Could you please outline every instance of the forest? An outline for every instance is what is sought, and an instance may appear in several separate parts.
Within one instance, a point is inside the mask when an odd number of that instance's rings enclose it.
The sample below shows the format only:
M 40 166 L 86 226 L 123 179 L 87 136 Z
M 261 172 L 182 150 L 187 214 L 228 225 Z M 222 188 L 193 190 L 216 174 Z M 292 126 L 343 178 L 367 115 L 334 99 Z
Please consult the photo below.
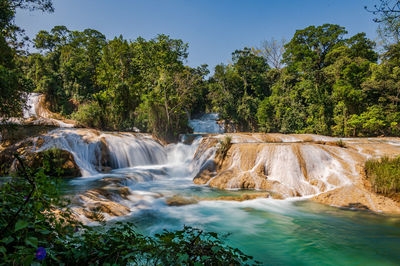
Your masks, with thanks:
M 140 37 L 134 40 L 127 40 L 122 35 L 109 40 L 101 33 L 94 29 L 75 31 L 64 26 L 55 26 L 49 31 L 40 31 L 32 41 L 36 52 L 27 52 L 18 37 L 19 29 L 13 22 L 15 9 L 10 13 L 2 11 L 2 21 L 0 79 L 2 91 L 1 96 L 4 103 L 0 110 L 3 117 L 14 116 L 21 110 L 20 100 L 26 91 L 33 91 L 45 94 L 51 110 L 78 121 L 83 126 L 112 130 L 131 130 L 135 128 L 168 140 L 176 139 L 178 134 L 189 132 L 188 117 L 206 112 L 217 112 L 226 123 L 232 124 L 237 131 L 296 133 L 311 133 L 346 137 L 361 136 L 400 135 L 400 111 L 399 107 L 400 81 L 400 44 L 394 40 L 380 45 L 379 53 L 375 42 L 367 38 L 364 32 L 350 37 L 345 28 L 338 25 L 328 24 L 297 30 L 290 41 L 266 41 L 259 47 L 246 47 L 233 51 L 230 64 L 218 64 L 211 75 L 207 65 L 202 65 L 195 68 L 186 65 L 189 43 L 161 34 L 148 41 Z M 380 19 L 382 36 L 388 36 L 385 40 L 398 38 L 391 22 Z M 50 11 L 44 0 L 31 7 Z
M 218 113 L 220 119 L 232 132 L 305 133 L 344 137 L 400 136 L 400 1 L 380 0 L 376 6 L 366 7 L 365 13 L 372 13 L 378 26 L 379 39 L 371 41 L 363 31 L 352 36 L 345 27 L 334 24 L 313 25 L 297 30 L 289 40 L 269 39 L 254 47 L 239 47 L 233 51 L 230 61 L 218 64 L 212 70 L 208 65 L 188 66 L 189 44 L 161 33 L 151 39 L 120 35 L 110 39 L 96 29 L 75 30 L 62 25 L 39 31 L 31 40 L 15 22 L 17 10 L 54 12 L 53 0 L 0 0 L 0 131 L 13 118 L 22 116 L 30 92 L 44 94 L 48 109 L 65 118 L 77 121 L 78 126 L 108 131 L 137 131 L 151 133 L 155 137 L 151 147 L 176 141 L 180 134 L 191 133 L 188 120 L 205 113 Z M 52 265 L 57 264 L 101 265 L 256 265 L 260 262 L 223 242 L 229 236 L 189 226 L 177 231 L 164 230 L 151 235 L 141 234 L 134 223 L 114 222 L 108 223 L 97 204 L 92 213 L 97 226 L 88 225 L 74 218 L 70 198 L 65 195 L 65 185 L 75 177 L 57 179 L 67 171 L 61 154 L 68 154 L 74 163 L 73 155 L 57 147 L 39 152 L 40 162 L 33 163 L 35 157 L 29 157 L 29 149 L 41 145 L 32 130 L 26 142 L 13 143 L 1 159 L 0 171 L 5 164 L 10 170 L 0 181 L 0 265 Z M 301 257 L 313 257 L 305 252 L 307 246 L 315 252 L 320 245 L 316 238 L 325 238 L 332 242 L 327 253 L 316 252 L 325 260 L 343 257 L 348 253 L 371 261 L 368 253 L 377 254 L 383 235 L 392 247 L 395 237 L 386 221 L 376 235 L 365 237 L 367 231 L 378 230 L 361 223 L 369 220 L 360 212 L 360 220 L 354 220 L 355 214 L 344 221 L 335 216 L 317 216 L 315 212 L 300 216 L 285 216 L 284 211 L 274 214 L 242 204 L 237 210 L 228 204 L 225 211 L 211 206 L 223 214 L 222 227 L 229 227 L 229 213 L 260 214 L 269 224 L 253 222 L 247 228 L 245 223 L 257 216 L 236 217 L 240 226 L 231 230 L 248 230 L 252 235 L 245 235 L 245 243 L 258 237 L 257 227 L 272 230 L 265 239 L 275 241 L 261 251 L 274 263 L 273 249 L 280 249 L 279 243 L 285 245 L 280 259 L 286 260 L 291 252 L 304 252 Z M 371 189 L 383 195 L 400 197 L 400 158 L 383 157 L 366 161 L 365 176 L 371 179 Z M 340 177 L 344 176 L 340 163 L 335 164 L 337 155 L 329 157 L 329 149 L 347 148 L 343 139 L 333 142 L 315 141 L 304 149 L 312 169 L 323 169 L 313 181 L 321 179 L 329 169 Z M 149 182 L 177 173 L 180 182 L 190 174 L 179 176 L 179 164 L 190 153 L 186 152 L 171 164 L 168 160 L 146 170 L 147 163 L 110 168 L 111 163 L 93 167 L 100 176 L 122 168 L 131 169 L 127 176 L 136 182 L 142 177 L 138 173 L 161 173 Z M 97 181 L 125 197 L 136 183 L 126 183 L 117 171 Z M 214 140 L 216 157 L 223 162 L 231 146 L 232 136 L 225 136 L 224 140 Z M 110 138 L 118 137 L 119 143 L 110 142 L 118 152 L 126 148 L 123 133 L 107 132 Z M 162 209 L 182 207 L 163 203 L 163 193 L 153 193 L 155 205 Z M 364 211 L 373 212 L 358 201 L 371 194 L 355 194 L 357 199 L 344 208 L 362 207 Z M 332 252 L 341 247 L 340 235 L 357 237 L 340 253 Z M 134 157 L 142 152 L 151 157 L 161 149 L 154 149 L 151 155 L 145 144 L 149 139 L 143 138 Z M 191 194 L 204 187 L 175 183 L 172 177 L 167 183 L 188 190 Z M 277 156 L 281 164 L 275 169 L 292 171 L 286 159 L 299 157 Z M 91 140 L 81 138 L 75 148 L 85 149 Z M 205 198 L 202 193 L 199 201 L 224 200 L 232 196 Z M 382 263 L 384 257 L 397 257 L 381 247 L 383 256 L 378 258 Z M 288 226 L 283 238 L 276 238 L 284 224 Z M 308 171 L 302 158 L 303 167 L 298 167 L 300 175 Z M 103 191 L 102 197 L 110 192 L 103 187 L 96 187 L 96 191 Z M 197 221 L 216 214 L 204 212 Z M 315 239 L 305 242 L 310 231 Z M 165 157 L 176 150 L 166 148 Z M 271 200 L 284 200 L 271 193 Z M 268 171 L 263 171 L 263 182 L 268 178 Z M 163 219 L 157 210 L 154 220 Z M 103 134 L 99 147 L 107 142 Z M 101 157 L 111 145 L 99 151 Z M 338 231 L 344 224 L 350 231 Z M 295 153 L 282 148 L 284 155 Z M 269 140 L 255 145 L 271 145 Z M 249 152 L 261 153 L 257 146 Z M 274 217 L 284 220 L 274 225 Z M 236 187 L 227 187 L 233 191 L 240 193 Z M 243 194 L 243 199 L 250 199 L 250 194 Z M 360 229 L 349 220 L 359 222 Z M 319 227 L 303 227 L 314 223 Z M 256 241 L 252 249 L 260 248 Z M 285 143 L 281 146 L 287 148 L 291 144 Z M 140 171 L 132 172 L 137 165 Z M 295 142 L 297 154 L 301 154 Z M 361 249 L 350 250 L 358 245 Z M 170 199 L 180 198 L 174 194 Z M 310 216 L 319 221 L 308 220 Z

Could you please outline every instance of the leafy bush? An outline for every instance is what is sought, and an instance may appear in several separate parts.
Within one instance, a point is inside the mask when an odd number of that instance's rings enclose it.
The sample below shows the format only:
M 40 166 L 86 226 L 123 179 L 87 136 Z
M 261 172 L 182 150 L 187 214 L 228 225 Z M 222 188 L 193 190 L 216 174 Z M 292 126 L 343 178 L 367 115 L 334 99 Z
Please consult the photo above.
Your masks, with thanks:
M 181 230 L 173 232 L 165 231 L 152 237 L 139 234 L 132 223 L 125 223 L 119 222 L 105 226 L 93 227 L 85 226 L 71 218 L 72 214 L 67 207 L 67 202 L 60 197 L 58 180 L 45 175 L 42 168 L 35 170 L 25 169 L 21 160 L 21 177 L 14 177 L 4 183 L 0 188 L 0 265 L 27 265 L 41 263 L 45 265 L 71 264 L 86 265 L 124 265 L 128 264 L 141 265 L 223 265 L 241 265 L 252 262 L 251 257 L 244 254 L 239 250 L 224 245 L 217 233 L 207 233 L 195 228 L 185 227 Z
M 339 141 L 334 142 L 335 145 L 342 148 L 346 148 L 346 143 L 341 139 L 337 140 Z
M 71 118 L 75 120 L 81 124 L 85 126 L 97 128 L 103 128 L 105 125 L 102 109 L 101 108 L 97 102 L 91 102 L 80 106 L 79 107 L 78 111 L 72 114 Z
M 55 260 L 56 254 L 53 249 L 55 243 L 60 242 L 63 237 L 71 234 L 74 230 L 76 222 L 70 218 L 70 212 L 65 208 L 66 203 L 63 199 L 59 197 L 58 181 L 45 175 L 43 169 L 34 170 L 24 170 L 23 177 L 13 177 L 10 181 L 5 183 L 1 186 L 0 193 L 0 251 L 2 264 L 7 265 L 28 265 L 35 260 L 35 254 L 39 247 L 46 247 L 49 261 Z
M 371 182 L 373 188 L 375 192 L 384 194 L 385 195 L 389 195 L 400 192 L 400 157 L 392 159 L 384 157 L 378 160 L 374 159 L 368 160 L 365 165 L 365 170 L 367 177 Z
M 119 265 L 129 264 L 140 265 L 219 265 L 225 264 L 230 265 L 242 265 L 245 261 L 250 261 L 251 257 L 244 254 L 239 250 L 225 246 L 219 238 L 218 234 L 214 233 L 206 233 L 201 230 L 189 227 L 185 227 L 181 230 L 173 232 L 165 231 L 152 237 L 147 237 L 137 233 L 133 224 L 128 222 L 118 222 L 107 229 L 95 228 L 87 228 L 81 233 L 77 233 L 71 238 L 64 241 L 62 246 L 57 253 L 64 263 L 95 264 L 113 263 Z

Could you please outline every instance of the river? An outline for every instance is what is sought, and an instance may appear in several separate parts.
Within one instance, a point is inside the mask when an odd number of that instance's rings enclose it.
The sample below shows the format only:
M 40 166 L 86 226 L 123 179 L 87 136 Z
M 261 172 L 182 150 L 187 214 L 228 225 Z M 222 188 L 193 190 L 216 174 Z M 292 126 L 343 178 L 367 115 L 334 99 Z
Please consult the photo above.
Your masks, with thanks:
M 72 179 L 64 186 L 65 194 L 78 194 L 90 189 L 101 187 L 101 180 L 107 177 L 123 180 L 123 185 L 129 187 L 131 194 L 128 199 L 120 202 L 131 209 L 130 215 L 114 218 L 110 218 L 110 222 L 120 220 L 133 221 L 144 234 L 153 234 L 165 230 L 181 229 L 184 224 L 223 234 L 226 243 L 241 250 L 267 265 L 398 265 L 400 261 L 400 217 L 338 208 L 312 202 L 302 198 L 279 200 L 269 198 L 249 200 L 241 202 L 231 201 L 217 201 L 212 199 L 221 196 L 234 196 L 255 191 L 231 190 L 221 190 L 202 185 L 193 185 L 193 177 L 207 159 L 192 160 L 200 142 L 201 136 L 190 145 L 179 143 L 163 147 L 147 137 L 141 139 L 112 133 L 105 133 L 91 138 L 104 137 L 111 148 L 114 170 L 107 174 L 96 173 L 93 160 L 96 148 L 83 143 L 72 146 L 77 140 L 71 141 L 72 132 L 62 129 L 52 135 L 64 134 L 62 140 L 53 136 L 52 140 L 58 140 L 50 145 L 63 142 L 62 149 L 71 144 L 71 152 L 86 163 L 81 162 L 84 177 Z M 183 206 L 168 206 L 165 199 L 176 195 L 192 198 L 210 199 Z M 204 123 L 199 123 L 202 128 L 213 128 L 219 132 L 220 128 L 213 126 L 204 127 Z

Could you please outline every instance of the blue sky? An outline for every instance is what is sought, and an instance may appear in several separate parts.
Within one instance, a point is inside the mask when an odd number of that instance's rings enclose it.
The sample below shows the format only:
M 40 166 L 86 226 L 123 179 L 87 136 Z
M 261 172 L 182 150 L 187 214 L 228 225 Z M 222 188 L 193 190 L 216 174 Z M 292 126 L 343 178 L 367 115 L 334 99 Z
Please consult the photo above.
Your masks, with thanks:
M 18 11 L 16 19 L 17 24 L 26 30 L 27 36 L 34 37 L 39 30 L 49 30 L 56 25 L 64 25 L 73 30 L 82 30 L 86 28 L 93 28 L 103 33 L 110 39 L 121 34 L 127 39 L 135 40 L 139 35 L 147 39 L 154 37 L 161 32 L 189 43 L 189 53 L 188 64 L 192 66 L 207 64 L 212 68 L 217 64 L 230 62 L 231 54 L 235 49 L 240 49 L 246 46 L 252 47 L 259 46 L 263 40 L 285 38 L 289 41 L 297 29 L 301 29 L 311 25 L 321 25 L 325 23 L 338 24 L 345 27 L 351 35 L 360 32 L 366 32 L 369 38 L 375 39 L 377 25 L 372 20 L 374 16 L 364 10 L 364 5 L 371 6 L 379 0 L 113 0 L 54 0 L 55 12 L 50 14 L 38 12 Z

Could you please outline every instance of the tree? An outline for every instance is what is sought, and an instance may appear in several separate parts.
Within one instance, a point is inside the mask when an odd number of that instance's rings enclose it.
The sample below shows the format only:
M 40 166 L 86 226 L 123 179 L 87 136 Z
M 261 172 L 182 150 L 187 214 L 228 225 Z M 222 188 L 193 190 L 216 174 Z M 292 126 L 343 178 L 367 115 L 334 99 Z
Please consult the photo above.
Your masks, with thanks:
M 343 45 L 344 41 L 344 35 L 348 33 L 344 28 L 337 25 L 326 24 L 317 27 L 311 26 L 301 30 L 297 30 L 291 41 L 285 45 L 285 52 L 283 55 L 283 60 L 288 66 L 290 70 L 295 68 L 299 71 L 307 72 L 311 72 L 319 70 L 326 66 L 325 56 L 336 47 Z
M 282 63 L 283 55 L 285 51 L 285 47 L 286 41 L 285 39 L 278 41 L 273 38 L 271 40 L 267 40 L 263 41 L 260 48 L 256 50 L 257 54 L 259 54 L 265 58 L 269 66 L 276 69 L 281 69 L 283 65 Z
M 12 117 L 21 115 L 22 107 L 25 102 L 25 92 L 32 90 L 32 84 L 27 81 L 18 67 L 14 58 L 16 55 L 17 51 L 15 47 L 12 43 L 16 38 L 16 32 L 21 31 L 14 23 L 15 14 L 17 9 L 39 10 L 52 12 L 53 10 L 52 0 L 0 0 L 0 121 Z
M 400 39 L 400 0 L 379 0 L 379 4 L 376 5 L 371 9 L 366 6 L 365 9 L 368 11 L 373 13 L 376 17 L 374 20 L 375 22 L 379 23 L 379 27 L 378 31 L 384 41 L 397 43 Z
M 45 12 L 54 12 L 54 8 L 53 5 L 52 0 L 0 0 L 0 27 L 1 33 L 5 36 L 10 37 L 16 29 L 20 29 L 13 23 L 17 9 L 26 9 L 32 11 L 39 10 Z

